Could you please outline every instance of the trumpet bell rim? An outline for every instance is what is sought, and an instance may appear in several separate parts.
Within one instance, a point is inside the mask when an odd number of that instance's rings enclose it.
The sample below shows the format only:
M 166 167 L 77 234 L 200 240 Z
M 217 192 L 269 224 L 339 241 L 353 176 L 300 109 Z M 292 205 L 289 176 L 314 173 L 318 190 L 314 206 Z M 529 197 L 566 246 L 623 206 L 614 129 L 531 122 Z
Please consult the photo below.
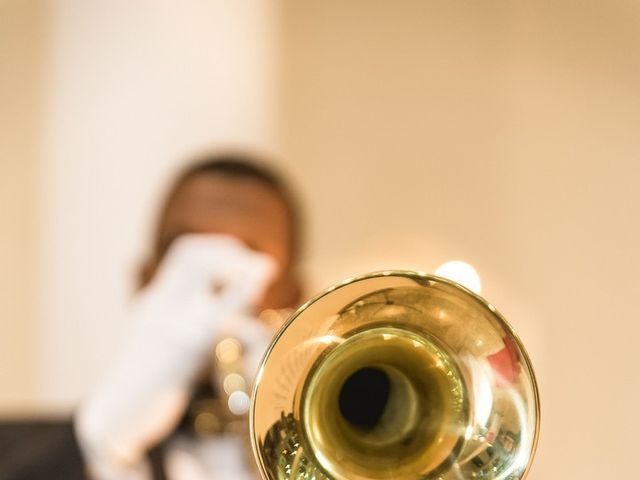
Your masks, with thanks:
M 540 424 L 540 404 L 538 388 L 530 359 L 521 341 L 511 326 L 493 306 L 477 294 L 452 281 L 432 275 L 404 270 L 388 270 L 346 279 L 323 291 L 301 306 L 284 324 L 265 353 L 254 384 L 250 413 L 251 440 L 260 473 L 265 480 L 292 478 L 345 478 L 317 458 L 327 456 L 319 448 L 314 433 L 306 434 L 304 429 L 314 428 L 303 413 L 309 401 L 305 391 L 305 380 L 324 351 L 351 337 L 358 328 L 371 329 L 372 325 L 361 326 L 355 312 L 363 298 L 377 301 L 388 292 L 405 295 L 405 314 L 414 300 L 431 322 L 459 324 L 467 320 L 470 324 L 468 333 L 463 329 L 447 337 L 441 327 L 434 323 L 436 344 L 445 344 L 463 370 L 459 378 L 468 390 L 469 422 L 459 435 L 454 447 L 449 446 L 455 458 L 452 462 L 444 462 L 445 470 L 435 469 L 426 477 L 364 474 L 363 479 L 430 478 L 437 472 L 443 479 L 456 478 L 448 476 L 446 468 L 476 471 L 491 467 L 499 472 L 494 478 L 514 479 L 526 477 L 538 443 Z M 500 346 L 511 353 L 512 371 L 505 375 L 491 364 L 492 356 Z M 491 458 L 489 446 L 500 444 L 501 463 Z M 387 309 L 391 312 L 397 307 L 392 301 Z

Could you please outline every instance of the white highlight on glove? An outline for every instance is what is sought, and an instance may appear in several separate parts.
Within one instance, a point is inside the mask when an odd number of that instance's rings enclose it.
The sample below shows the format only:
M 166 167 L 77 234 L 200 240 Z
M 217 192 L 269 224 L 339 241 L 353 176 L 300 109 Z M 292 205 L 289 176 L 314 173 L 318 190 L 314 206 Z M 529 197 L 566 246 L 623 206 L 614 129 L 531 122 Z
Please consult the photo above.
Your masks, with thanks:
M 150 478 L 144 453 L 173 430 L 184 412 L 193 383 L 221 329 L 232 317 L 249 313 L 264 291 L 276 270 L 276 264 L 270 257 L 250 250 L 233 237 L 221 235 L 184 235 L 175 240 L 151 284 L 136 297 L 131 310 L 131 331 L 114 365 L 97 389 L 81 405 L 76 416 L 76 431 L 92 475 L 98 480 L 133 480 Z

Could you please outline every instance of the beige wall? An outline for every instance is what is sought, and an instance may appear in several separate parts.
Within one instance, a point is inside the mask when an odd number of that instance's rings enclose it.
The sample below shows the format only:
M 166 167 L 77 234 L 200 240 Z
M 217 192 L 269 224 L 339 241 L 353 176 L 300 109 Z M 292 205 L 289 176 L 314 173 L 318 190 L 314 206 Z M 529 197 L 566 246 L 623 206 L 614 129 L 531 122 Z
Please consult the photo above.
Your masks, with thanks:
M 309 269 L 323 282 L 367 269 L 407 264 L 431 271 L 448 259 L 463 259 L 475 265 L 483 279 L 485 295 L 505 313 L 529 345 L 542 382 L 543 426 L 539 456 L 531 479 L 581 479 L 624 478 L 629 475 L 627 460 L 635 456 L 640 422 L 635 414 L 640 398 L 635 352 L 640 331 L 640 272 L 638 208 L 640 201 L 640 3 L 618 1 L 604 2 L 405 1 L 383 2 L 328 0 L 288 2 L 284 23 L 285 67 L 283 125 L 283 148 L 307 197 L 312 219 Z
M 35 288 L 34 268 L 35 242 L 35 215 L 36 193 L 34 174 L 38 165 L 37 157 L 39 145 L 38 122 L 40 118 L 44 27 L 43 14 L 38 7 L 38 1 L 0 1 L 0 247 L 0 408 L 20 409 L 32 401 L 34 387 L 33 374 L 37 351 L 33 348 Z

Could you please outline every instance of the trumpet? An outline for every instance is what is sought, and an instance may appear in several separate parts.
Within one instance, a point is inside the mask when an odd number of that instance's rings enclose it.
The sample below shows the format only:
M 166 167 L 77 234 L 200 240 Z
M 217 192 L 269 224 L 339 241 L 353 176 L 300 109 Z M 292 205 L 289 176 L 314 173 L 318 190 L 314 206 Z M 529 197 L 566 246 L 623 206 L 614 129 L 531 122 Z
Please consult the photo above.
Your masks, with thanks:
M 249 413 L 251 443 L 260 474 L 264 480 L 430 480 L 479 479 L 512 480 L 525 478 L 530 468 L 539 435 L 540 401 L 534 373 L 526 350 L 509 324 L 491 304 L 462 286 L 439 277 L 408 271 L 384 271 L 342 281 L 304 304 L 286 322 L 268 347 L 255 379 Z

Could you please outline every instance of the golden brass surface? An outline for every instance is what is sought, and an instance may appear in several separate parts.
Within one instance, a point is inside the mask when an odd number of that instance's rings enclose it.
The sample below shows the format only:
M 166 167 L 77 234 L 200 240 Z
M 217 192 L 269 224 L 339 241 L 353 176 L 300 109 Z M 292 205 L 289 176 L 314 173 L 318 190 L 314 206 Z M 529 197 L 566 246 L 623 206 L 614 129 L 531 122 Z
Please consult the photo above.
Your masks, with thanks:
M 524 347 L 504 318 L 485 300 L 453 282 L 437 277 L 409 271 L 386 271 L 346 280 L 310 300 L 289 318 L 267 350 L 255 382 L 250 414 L 251 437 L 260 473 L 265 480 L 294 480 L 479 479 L 525 479 L 535 450 L 539 428 L 539 399 L 534 374 Z

